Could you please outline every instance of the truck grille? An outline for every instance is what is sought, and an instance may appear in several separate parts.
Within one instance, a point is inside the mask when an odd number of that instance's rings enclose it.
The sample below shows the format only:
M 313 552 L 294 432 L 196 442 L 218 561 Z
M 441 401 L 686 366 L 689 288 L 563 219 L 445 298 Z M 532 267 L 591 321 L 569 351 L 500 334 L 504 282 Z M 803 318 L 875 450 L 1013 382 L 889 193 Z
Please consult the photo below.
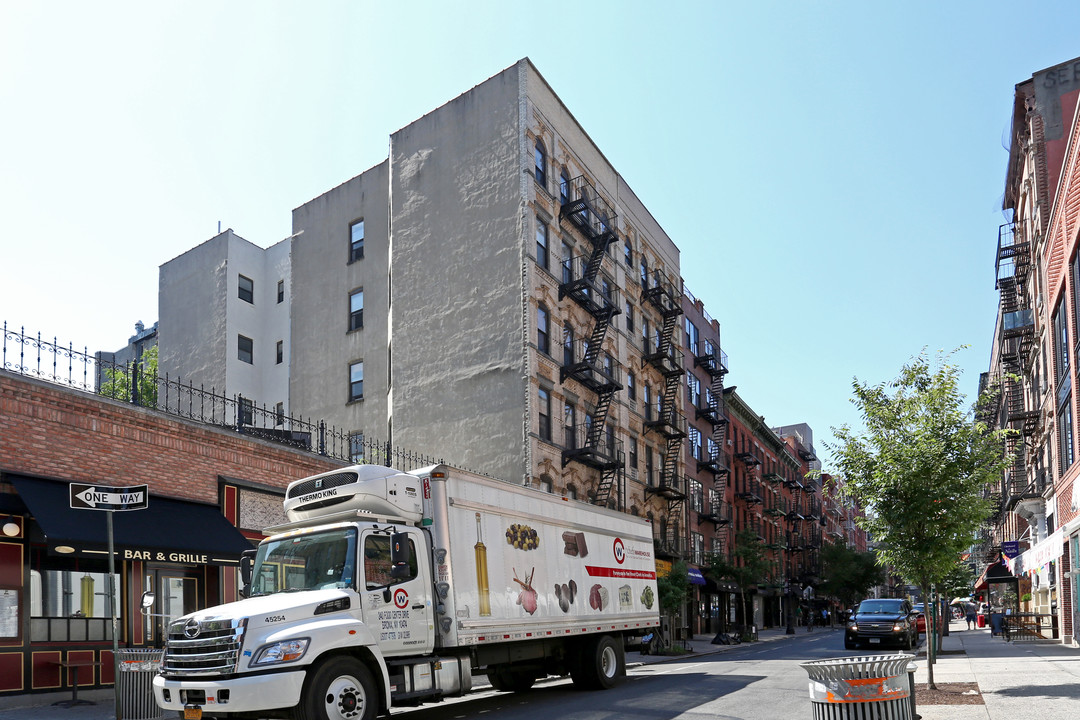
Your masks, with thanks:
M 357 481 L 357 473 L 354 471 L 347 471 L 319 477 L 301 483 L 295 486 L 288 491 L 287 497 L 292 498 L 307 494 L 319 489 L 327 489 L 349 484 L 353 483 Z
M 167 676 L 182 676 L 230 674 L 236 671 L 247 620 L 230 620 L 193 621 L 173 621 L 169 626 L 164 658 L 161 674 Z

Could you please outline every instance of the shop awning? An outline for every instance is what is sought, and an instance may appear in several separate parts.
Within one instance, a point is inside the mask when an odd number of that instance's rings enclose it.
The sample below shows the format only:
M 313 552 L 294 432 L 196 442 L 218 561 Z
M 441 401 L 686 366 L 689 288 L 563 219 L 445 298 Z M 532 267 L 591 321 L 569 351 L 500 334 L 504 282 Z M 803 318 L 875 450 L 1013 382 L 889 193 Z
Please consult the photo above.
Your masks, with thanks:
M 706 581 L 701 571 L 696 568 L 688 568 L 688 577 L 691 584 L 698 585 L 705 585 Z
M 243 551 L 251 548 L 252 544 L 224 517 L 216 506 L 150 495 L 147 509 L 113 512 L 114 550 L 118 559 L 190 564 L 237 564 Z M 6 478 L 13 484 L 43 533 L 50 552 L 56 554 L 107 559 L 108 550 L 106 511 L 74 509 L 70 507 L 69 483 L 9 474 Z
M 988 565 L 984 570 L 977 581 L 974 586 L 974 590 L 978 591 L 987 590 L 989 583 L 1002 582 L 1016 582 L 1017 578 L 1009 572 L 1008 568 L 1004 566 L 1000 558 Z

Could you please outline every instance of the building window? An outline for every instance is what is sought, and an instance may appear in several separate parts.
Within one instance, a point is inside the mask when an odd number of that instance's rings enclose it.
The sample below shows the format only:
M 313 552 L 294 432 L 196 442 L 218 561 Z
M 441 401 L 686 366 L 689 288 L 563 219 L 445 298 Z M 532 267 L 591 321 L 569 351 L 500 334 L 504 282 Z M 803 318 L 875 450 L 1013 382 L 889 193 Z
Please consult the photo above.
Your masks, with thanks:
M 628 298 L 625 303 L 625 314 L 626 330 L 627 334 L 632 334 L 634 331 L 634 310 L 631 302 Z
M 570 183 L 567 171 L 564 167 L 560 172 L 559 185 L 559 201 L 561 205 L 566 205 L 569 201 Z
M 359 361 L 350 364 L 349 369 L 350 384 L 349 387 L 349 401 L 363 400 L 363 362 Z
M 562 272 L 562 283 L 569 283 L 572 279 L 572 247 L 564 241 L 561 245 L 562 258 L 561 262 Z
M 277 284 L 277 303 L 279 304 L 283 302 L 285 289 L 284 280 L 279 280 Z
M 650 486 L 650 487 L 654 485 L 654 468 L 653 451 L 651 446 L 647 445 L 645 447 L 645 467 L 646 485 Z
M 541 387 L 538 392 L 539 406 L 539 413 L 538 432 L 540 439 L 550 443 L 552 438 L 551 417 L 551 400 L 549 391 Z
M 685 324 L 687 347 L 696 353 L 698 345 L 699 337 L 698 328 L 688 319 L 686 319 Z
M 642 289 L 648 289 L 648 270 L 645 258 L 642 256 L 639 267 L 640 279 L 640 284 Z
M 283 360 L 283 340 L 276 341 L 276 364 L 282 364 Z
M 563 343 L 563 366 L 569 366 L 574 364 L 574 330 L 570 323 L 564 324 Z
M 564 415 L 565 447 L 572 450 L 577 449 L 576 434 L 576 410 L 574 405 L 568 402 L 564 407 Z
M 688 398 L 693 405 L 697 408 L 702 407 L 701 402 L 701 384 L 700 379 L 695 376 L 692 371 L 687 370 L 687 380 Z
M 575 487 L 571 485 L 566 488 L 566 496 L 568 499 L 575 500 L 577 499 L 577 491 Z
M 357 330 L 363 328 L 363 289 L 351 292 L 349 298 L 350 298 L 349 331 Z
M 361 219 L 350 225 L 350 242 L 349 261 L 350 263 L 364 258 L 364 220 Z
M 238 359 L 243 362 L 250 364 L 253 364 L 253 341 L 252 339 L 242 335 L 238 335 Z
M 636 471 L 638 467 L 638 441 L 637 437 L 632 435 L 629 439 L 629 469 Z
M 284 403 L 279 401 L 275 406 L 275 425 L 279 426 L 284 425 L 285 416 Z
M 643 317 L 641 322 L 642 330 L 642 352 L 648 355 L 651 351 L 649 343 L 650 335 L 649 323 L 647 318 Z
M 535 144 L 535 150 L 534 154 L 535 162 L 535 178 L 536 182 L 546 189 L 546 165 L 547 163 L 545 146 L 538 137 Z
M 253 280 L 242 275 L 238 275 L 238 295 L 239 299 L 252 304 L 254 303 L 254 285 Z
M 549 320 L 547 308 L 543 305 L 539 305 L 537 312 L 537 349 L 545 354 L 549 354 Z
M 254 401 L 250 399 L 239 396 L 238 415 L 238 424 L 244 426 L 249 426 L 253 424 L 254 406 Z
M 536 263 L 545 270 L 549 270 L 548 235 L 548 227 L 538 216 L 536 219 L 537 224 L 536 239 Z
M 628 400 L 636 400 L 636 378 L 633 372 L 627 372 L 627 396 Z
M 702 437 L 700 431 L 695 427 L 692 426 L 688 428 L 688 441 L 693 459 L 697 461 L 702 461 Z
M 692 479 L 688 479 L 688 491 L 691 510 L 701 512 L 703 508 L 703 486 L 699 481 Z
M 1054 345 L 1056 378 L 1060 381 L 1068 375 L 1069 360 L 1066 312 L 1064 297 L 1059 303 L 1052 318 Z
M 552 493 L 552 482 L 549 476 L 542 476 L 539 483 L 541 491 L 548 493 Z
M 355 464 L 363 464 L 365 460 L 365 454 L 364 433 L 354 433 L 349 435 L 349 454 L 351 462 Z
M 632 268 L 632 244 L 629 238 L 624 241 L 624 261 L 627 267 Z
M 1058 418 L 1060 447 L 1059 452 L 1061 464 L 1061 471 L 1063 475 L 1074 462 L 1074 446 L 1072 420 L 1071 393 L 1060 409 Z
M 651 393 L 650 387 L 647 383 L 643 385 L 643 401 L 645 418 L 648 422 L 654 420 L 653 415 L 653 409 L 650 401 Z

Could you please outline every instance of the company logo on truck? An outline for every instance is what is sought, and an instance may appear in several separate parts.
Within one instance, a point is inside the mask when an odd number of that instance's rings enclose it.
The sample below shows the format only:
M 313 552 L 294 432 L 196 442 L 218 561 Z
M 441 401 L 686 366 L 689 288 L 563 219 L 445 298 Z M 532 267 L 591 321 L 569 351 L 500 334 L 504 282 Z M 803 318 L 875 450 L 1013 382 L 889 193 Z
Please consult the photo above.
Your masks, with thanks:
M 326 490 L 315 492 L 302 496 L 301 502 L 307 502 L 313 500 L 317 500 L 326 497 L 338 496 L 338 488 L 332 488 Z
M 613 543 L 613 549 L 614 557 L 617 563 L 622 564 L 626 558 L 626 552 L 624 544 L 621 538 L 616 537 Z
M 406 608 L 408 604 L 408 594 L 406 590 L 402 588 L 398 588 L 393 595 L 393 601 L 395 606 L 402 609 Z

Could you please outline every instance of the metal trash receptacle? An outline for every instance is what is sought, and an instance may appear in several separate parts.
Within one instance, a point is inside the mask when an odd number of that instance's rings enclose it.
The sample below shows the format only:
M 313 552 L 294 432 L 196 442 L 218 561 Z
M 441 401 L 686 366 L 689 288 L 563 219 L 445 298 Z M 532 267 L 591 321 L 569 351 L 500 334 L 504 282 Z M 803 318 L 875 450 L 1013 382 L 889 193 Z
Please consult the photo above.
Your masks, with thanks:
M 809 687 L 814 720 L 912 720 L 908 671 L 908 665 L 915 657 L 910 654 L 883 655 L 837 658 L 799 663 L 807 671 L 810 680 Z
M 156 720 L 165 716 L 155 702 L 152 683 L 161 666 L 164 650 L 158 649 L 120 649 L 118 653 L 118 673 L 116 687 L 120 716 L 120 720 Z

